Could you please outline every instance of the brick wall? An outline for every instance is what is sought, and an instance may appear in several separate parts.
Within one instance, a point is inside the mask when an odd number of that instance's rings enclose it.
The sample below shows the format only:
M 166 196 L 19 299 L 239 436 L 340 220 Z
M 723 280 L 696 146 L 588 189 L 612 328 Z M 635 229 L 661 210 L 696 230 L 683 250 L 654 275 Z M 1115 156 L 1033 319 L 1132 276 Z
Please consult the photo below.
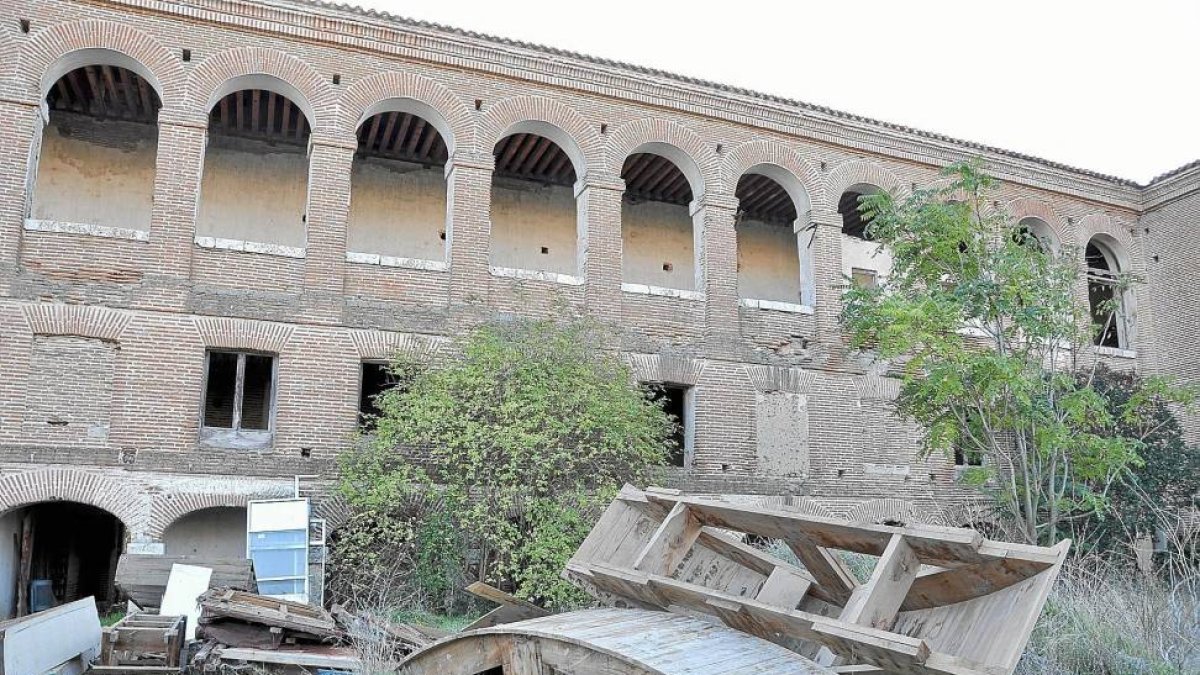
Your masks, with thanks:
M 695 464 L 671 477 L 674 484 L 705 492 L 809 496 L 836 513 L 912 512 L 931 519 L 967 499 L 948 457 L 916 458 L 916 432 L 889 416 L 894 388 L 847 357 L 836 329 L 842 259 L 837 199 L 851 185 L 900 190 L 937 180 L 937 166 L 964 156 L 982 154 L 1003 182 L 997 204 L 1017 217 L 1034 213 L 1070 244 L 1102 232 L 1127 249 L 1132 268 L 1150 281 L 1137 295 L 1136 353 L 1109 357 L 1125 365 L 1196 378 L 1194 268 L 1200 177 L 1176 177 L 1173 196 L 1143 216 L 1149 193 L 1125 181 L 792 103 L 565 54 L 549 59 L 537 49 L 304 4 L 198 0 L 183 8 L 150 0 L 13 0 L 10 15 L 31 20 L 30 34 L 0 26 L 0 187 L 0 461 L 15 475 L 61 481 L 64 471 L 136 482 L 141 512 L 154 511 L 193 480 L 219 495 L 228 476 L 244 477 L 235 494 L 276 494 L 293 474 L 328 475 L 354 433 L 362 345 L 420 345 L 419 337 L 449 337 L 490 316 L 588 313 L 618 327 L 617 347 L 650 371 L 644 375 L 695 387 Z M 162 98 L 149 235 L 147 240 L 25 229 L 45 89 L 82 55 L 139 69 Z M 196 244 L 210 105 L 234 87 L 277 86 L 306 111 L 311 127 L 303 256 Z M 428 115 L 446 141 L 446 268 L 413 269 L 345 259 L 356 127 L 365 115 L 400 109 Z M 581 285 L 495 276 L 490 270 L 492 148 L 506 133 L 546 133 L 575 161 Z M 692 183 L 697 294 L 683 297 L 622 290 L 621 167 L 629 154 L 648 149 L 670 154 Z M 812 287 L 803 312 L 783 312 L 738 304 L 734 187 L 752 169 L 777 177 L 794 196 L 801 230 L 814 223 L 814 234 L 799 236 Z M 270 447 L 253 451 L 205 446 L 198 438 L 205 349 L 254 349 L 278 354 L 277 415 Z M 46 416 L 44 406 L 69 408 L 83 425 L 107 423 L 107 435 L 34 432 L 25 423 Z M 66 387 L 52 375 L 70 362 L 86 366 L 87 386 Z M 797 426 L 796 441 L 779 442 L 781 419 Z M 77 405 L 89 391 L 111 403 Z M 805 462 L 776 453 L 806 452 Z

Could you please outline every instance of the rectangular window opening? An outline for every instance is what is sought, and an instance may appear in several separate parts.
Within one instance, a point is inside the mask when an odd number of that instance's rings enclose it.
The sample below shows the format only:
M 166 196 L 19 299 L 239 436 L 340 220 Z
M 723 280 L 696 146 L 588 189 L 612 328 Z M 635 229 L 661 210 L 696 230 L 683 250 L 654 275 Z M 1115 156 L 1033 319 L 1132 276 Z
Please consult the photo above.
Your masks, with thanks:
M 207 363 L 202 424 L 204 428 L 238 431 L 271 431 L 273 417 L 276 357 L 269 355 L 241 352 L 211 351 L 207 355 Z
M 977 451 L 966 450 L 960 447 L 956 447 L 954 451 L 954 462 L 956 466 L 983 466 L 983 461 L 982 454 Z
M 399 384 L 399 380 L 391 370 L 389 364 L 381 362 L 362 362 L 361 367 L 359 413 L 359 428 L 369 431 L 374 429 L 378 418 L 382 413 L 379 403 L 379 397 Z
M 661 404 L 664 410 L 674 423 L 673 431 L 670 440 L 670 451 L 668 457 L 668 466 L 685 467 L 691 464 L 693 419 L 691 387 L 684 385 L 669 383 L 645 383 L 643 386 L 648 399 Z
M 854 286 L 858 288 L 872 289 L 877 287 L 878 283 L 878 275 L 876 271 L 862 268 L 852 268 L 851 275 Z

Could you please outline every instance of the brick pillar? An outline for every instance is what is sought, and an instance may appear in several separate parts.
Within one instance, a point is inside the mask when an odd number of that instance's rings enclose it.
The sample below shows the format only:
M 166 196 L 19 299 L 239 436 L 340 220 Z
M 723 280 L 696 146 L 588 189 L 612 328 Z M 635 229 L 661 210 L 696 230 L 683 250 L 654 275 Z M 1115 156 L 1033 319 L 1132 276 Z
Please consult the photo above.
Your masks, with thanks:
M 20 246 L 25 218 L 28 212 L 30 198 L 44 118 L 38 103 L 7 100 L 0 100 L 0 119 L 6 120 L 0 127 L 0 155 L 7 163 L 4 171 L 0 172 L 0 297 L 9 295 L 19 267 Z
M 845 286 L 842 268 L 841 235 L 842 220 L 839 213 L 832 211 L 813 211 L 808 214 L 808 222 L 805 227 L 811 226 L 811 253 L 817 337 L 822 342 L 836 342 L 841 331 L 839 324 L 842 305 L 842 296 Z M 808 246 L 808 237 L 799 233 L 801 246 Z
M 306 212 L 306 253 L 304 269 L 304 313 L 308 319 L 316 322 L 338 324 L 342 318 L 345 270 L 347 221 L 349 213 L 352 165 L 357 143 L 353 137 L 341 138 L 332 134 L 314 134 L 310 151 L 308 193 Z
M 146 287 L 138 295 L 136 302 L 141 308 L 180 311 L 185 307 L 190 281 L 196 222 L 207 141 L 207 117 L 192 118 L 163 111 L 160 115 L 153 204 L 151 218 Z
M 737 282 L 737 245 L 734 220 L 738 204 L 737 200 L 727 196 L 703 195 L 692 204 L 694 241 L 697 263 L 696 287 L 705 293 L 706 322 L 704 335 L 732 339 L 740 335 Z
M 615 323 L 620 321 L 622 297 L 621 293 L 623 248 L 621 215 L 622 197 L 625 187 L 624 181 L 614 175 L 589 175 L 576 185 L 578 228 L 577 249 L 580 273 L 584 276 L 587 310 L 594 319 Z
M 492 155 L 461 152 L 455 154 L 446 164 L 447 191 L 447 259 L 450 274 L 449 299 L 451 305 L 477 305 L 481 307 L 486 303 L 489 279 L 491 182 L 494 163 Z

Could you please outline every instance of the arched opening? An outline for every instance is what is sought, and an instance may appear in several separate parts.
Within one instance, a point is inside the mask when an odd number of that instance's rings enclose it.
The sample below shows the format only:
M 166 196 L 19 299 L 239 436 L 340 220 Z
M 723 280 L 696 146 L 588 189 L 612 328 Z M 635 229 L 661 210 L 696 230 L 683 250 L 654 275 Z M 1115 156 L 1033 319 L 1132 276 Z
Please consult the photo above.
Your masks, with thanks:
M 168 555 L 178 555 L 199 556 L 210 559 L 240 559 L 246 557 L 246 525 L 247 511 L 245 507 L 212 507 L 191 512 L 175 520 L 163 533 L 164 552 Z
M 308 180 L 308 148 L 311 122 L 301 101 L 294 100 L 294 90 L 281 81 L 263 75 L 243 83 L 257 88 L 240 88 L 222 95 L 210 110 L 208 140 L 204 161 L 201 196 L 196 228 L 197 237 L 214 239 L 217 247 L 242 249 L 238 246 L 222 246 L 222 242 L 255 242 L 302 250 L 306 242 L 305 218 Z
M 812 304 L 807 290 L 812 267 L 806 263 L 809 240 L 796 234 L 796 223 L 799 215 L 796 200 L 778 179 L 758 170 L 752 170 L 739 178 L 735 193 L 739 206 L 736 219 L 738 287 L 741 300 L 762 300 L 795 304 Z
M 1125 292 L 1120 286 L 1120 276 L 1123 271 L 1123 266 L 1115 244 L 1098 235 L 1089 240 L 1085 252 L 1085 257 L 1090 315 L 1094 326 L 1094 344 L 1098 346 L 1125 349 L 1131 344 Z
M 381 265 L 399 259 L 444 262 L 446 245 L 446 183 L 444 167 L 448 157 L 448 145 L 438 128 L 415 110 L 415 101 L 413 106 L 402 105 L 368 116 L 358 129 L 358 149 L 353 163 L 351 200 L 347 236 L 347 251 L 380 256 Z
M 635 152 L 625 159 L 621 175 L 625 183 L 622 206 L 623 278 L 624 283 L 669 289 L 700 290 L 700 271 L 696 261 L 696 236 L 690 206 L 694 198 L 692 183 L 677 163 L 663 154 L 655 152 Z
M 1060 241 L 1053 229 L 1042 219 L 1033 216 L 1020 219 L 1013 233 L 1014 241 L 1021 244 L 1051 255 L 1057 255 L 1061 247 Z
M 53 501 L 37 503 L 12 510 L 0 516 L 0 618 L 12 618 L 91 596 L 95 598 L 102 611 L 117 600 L 114 579 L 117 560 L 125 546 L 126 532 L 120 520 L 105 510 L 78 502 Z
M 838 211 L 842 219 L 842 272 L 854 285 L 862 287 L 873 287 L 890 274 L 892 265 L 891 257 L 882 247 L 874 242 L 870 230 L 870 220 L 860 209 L 860 200 L 863 196 L 879 192 L 881 188 L 867 184 L 858 184 L 846 190 L 839 198 Z
M 41 139 L 28 228 L 56 231 L 102 233 L 140 239 L 148 237 L 153 203 L 158 134 L 157 119 L 162 103 L 152 83 L 133 69 L 109 64 L 80 65 L 66 72 L 50 86 L 45 99 L 49 115 Z
M 494 147 L 495 169 L 493 174 L 490 215 L 491 229 L 490 263 L 495 273 L 510 274 L 520 271 L 575 277 L 580 271 L 577 242 L 580 225 L 574 188 L 578 173 L 570 155 L 559 142 L 532 130 L 519 130 L 502 138 Z

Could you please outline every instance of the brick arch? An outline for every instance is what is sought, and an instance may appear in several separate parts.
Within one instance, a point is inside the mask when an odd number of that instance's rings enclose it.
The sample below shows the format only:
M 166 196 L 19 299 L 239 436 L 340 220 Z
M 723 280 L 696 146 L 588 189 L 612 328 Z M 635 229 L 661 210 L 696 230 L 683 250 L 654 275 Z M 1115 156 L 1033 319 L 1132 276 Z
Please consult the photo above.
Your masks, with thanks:
M 688 179 L 695 199 L 707 193 L 720 194 L 724 189 L 720 160 L 715 152 L 707 146 L 699 135 L 681 124 L 658 118 L 644 118 L 623 124 L 613 132 L 608 142 L 607 169 L 613 176 L 620 176 L 627 157 L 644 149 L 661 154 L 672 160 Z
M 895 521 L 907 525 L 915 523 L 929 523 L 929 517 L 925 512 L 914 504 L 905 500 L 894 498 L 872 500 L 861 503 L 851 509 L 847 516 L 847 520 L 880 524 L 886 521 Z
M 123 332 L 131 320 L 131 314 L 98 306 L 72 305 L 57 303 L 22 304 L 22 313 L 31 332 L 36 335 L 62 335 L 92 338 L 113 342 L 119 342 Z
M 856 160 L 841 164 L 827 176 L 825 193 L 831 201 L 831 209 L 836 210 L 837 202 L 845 191 L 856 185 L 863 184 L 871 185 L 886 191 L 898 193 L 903 193 L 903 185 L 897 176 L 889 170 L 879 165 L 866 161 Z
M 1124 259 L 1122 259 L 1126 271 L 1130 271 L 1132 267 L 1132 252 L 1134 244 L 1127 225 L 1106 214 L 1097 213 L 1086 216 L 1080 220 L 1077 226 L 1077 233 L 1079 245 L 1084 246 L 1096 235 L 1104 235 L 1110 246 L 1115 242 L 1120 250 L 1115 252 Z
M 274 353 L 280 353 L 289 341 L 294 329 L 291 325 L 236 318 L 194 317 L 193 323 L 205 347 L 232 349 L 242 349 Z
M 205 119 L 224 95 L 244 88 L 264 88 L 287 97 L 304 112 L 315 135 L 335 128 L 337 120 L 337 101 L 330 86 L 319 73 L 306 63 L 282 51 L 257 47 L 246 47 L 223 51 L 207 58 L 195 68 L 189 81 L 189 101 L 194 113 Z
M 107 21 L 89 20 L 55 25 L 41 31 L 22 49 L 17 73 L 23 92 L 33 100 L 40 101 L 58 79 L 71 70 L 84 65 L 101 64 L 129 68 L 145 78 L 155 89 L 165 109 L 183 105 L 186 98 L 186 76 L 179 60 L 172 52 L 149 35 L 126 24 Z
M 444 337 L 370 330 L 359 330 L 351 332 L 350 336 L 360 357 L 364 359 L 378 360 L 391 359 L 398 353 L 424 360 L 434 360 L 450 340 Z
M 598 131 L 577 111 L 556 100 L 539 96 L 523 96 L 505 99 L 488 108 L 480 120 L 477 138 L 477 152 L 491 158 L 496 144 L 505 136 L 514 133 L 534 133 L 545 136 L 560 146 L 570 157 L 578 180 L 590 173 L 599 173 L 603 167 L 602 144 Z
M 344 133 L 356 134 L 359 126 L 369 117 L 380 112 L 395 110 L 419 115 L 439 130 L 452 156 L 457 148 L 475 148 L 475 129 L 473 115 L 466 105 L 447 88 L 433 80 L 410 73 L 385 72 L 372 75 L 353 84 L 339 100 L 338 128 Z M 407 106 L 412 103 L 419 104 L 411 109 Z
M 225 493 L 183 493 L 165 495 L 155 501 L 146 534 L 155 541 L 160 541 L 169 527 L 180 519 L 192 513 L 211 508 L 245 508 L 251 500 L 261 497 L 246 493 L 241 494 Z
M 353 514 L 353 510 L 343 496 L 334 494 L 319 500 L 313 505 L 313 513 L 326 521 L 326 532 L 327 536 L 347 523 Z
M 964 503 L 950 506 L 942 510 L 937 516 L 937 524 L 953 527 L 972 527 L 974 523 L 993 523 L 997 521 L 996 509 L 977 503 Z
M 19 58 L 19 54 L 16 39 L 11 28 L 12 22 L 4 22 L 4 26 L 0 26 L 0 93 L 14 84 L 14 72 Z
M 781 144 L 770 141 L 761 140 L 743 144 L 734 149 L 725 159 L 725 181 L 731 190 L 736 190 L 737 183 L 741 176 L 751 170 L 764 165 L 777 167 L 787 173 L 805 191 L 810 210 L 826 210 L 830 208 L 825 191 L 825 185 L 816 169 L 795 151 Z M 804 218 L 803 209 L 797 204 L 798 217 Z
M 59 501 L 77 502 L 99 508 L 111 514 L 120 520 L 131 535 L 142 534 L 146 521 L 142 500 L 126 482 L 111 479 L 99 474 L 80 470 L 63 468 L 51 468 L 24 472 L 6 476 L 0 480 L 0 513 L 16 508 L 44 502 Z
M 1071 233 L 1064 220 L 1049 204 L 1041 200 L 1023 197 L 1012 200 L 1003 208 L 1015 224 L 1026 218 L 1036 218 L 1049 226 L 1061 244 L 1073 244 Z
M 828 508 L 812 498 L 802 497 L 792 503 L 788 503 L 789 497 L 779 496 L 766 496 L 754 500 L 750 503 L 756 507 L 783 511 L 823 518 L 838 518 Z

